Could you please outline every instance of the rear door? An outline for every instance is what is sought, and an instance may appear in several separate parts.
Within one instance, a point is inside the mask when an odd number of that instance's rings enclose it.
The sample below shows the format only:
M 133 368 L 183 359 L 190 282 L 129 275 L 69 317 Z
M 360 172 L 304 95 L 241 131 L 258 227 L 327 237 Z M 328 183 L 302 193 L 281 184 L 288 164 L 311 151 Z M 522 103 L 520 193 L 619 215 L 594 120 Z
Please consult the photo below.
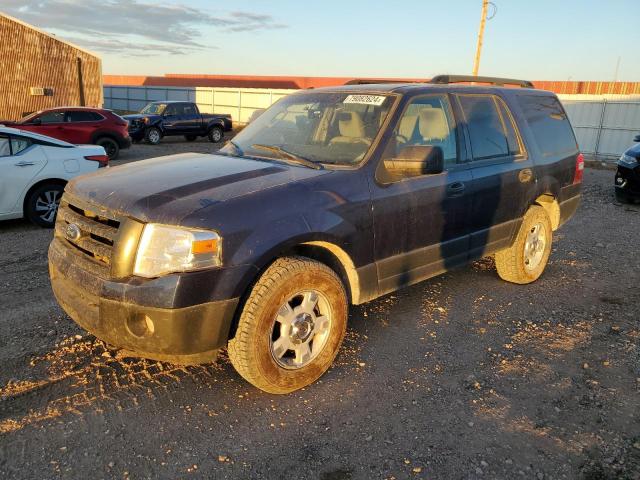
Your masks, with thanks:
M 202 117 L 199 112 L 196 105 L 191 103 L 186 103 L 182 105 L 183 114 L 182 112 L 182 122 L 185 134 L 198 134 L 203 133 L 203 122 Z
M 464 118 L 464 124 L 468 146 L 471 152 L 471 172 L 473 180 L 470 194 L 472 198 L 470 214 L 470 258 L 478 258 L 509 246 L 524 213 L 530 193 L 535 187 L 535 180 L 531 160 L 525 149 L 512 115 L 503 99 L 496 95 L 488 94 L 458 94 L 456 97 Z
M 10 136 L 0 133 L 0 214 L 10 213 L 20 209 L 20 201 L 25 190 L 36 175 L 47 163 L 39 145 L 34 145 L 28 137 L 16 136 Z
M 93 134 L 99 129 L 105 118 L 96 112 L 81 110 L 70 110 L 66 112 L 65 121 L 65 131 L 70 143 L 79 144 L 87 144 L 92 143 Z

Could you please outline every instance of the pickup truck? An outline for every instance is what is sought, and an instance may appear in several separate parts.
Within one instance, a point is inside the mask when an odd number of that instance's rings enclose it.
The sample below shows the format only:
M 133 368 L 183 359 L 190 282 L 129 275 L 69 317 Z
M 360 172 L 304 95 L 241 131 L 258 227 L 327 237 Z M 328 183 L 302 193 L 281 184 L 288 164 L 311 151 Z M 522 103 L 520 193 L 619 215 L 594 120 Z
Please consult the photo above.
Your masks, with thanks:
M 485 256 L 494 256 L 497 273 L 503 280 L 517 284 L 534 283 L 543 273 L 550 257 L 554 232 L 575 213 L 580 199 L 584 160 L 564 109 L 553 93 L 534 89 L 530 82 L 485 77 L 439 76 L 424 84 L 361 84 L 301 91 L 277 101 L 215 154 L 182 154 L 140 161 L 86 175 L 67 183 L 49 253 L 50 283 L 61 306 L 82 327 L 127 355 L 187 364 L 212 362 L 223 347 L 242 378 L 270 393 L 288 393 L 311 384 L 330 368 L 345 335 L 350 304 L 360 304 Z M 466 82 L 490 83 L 486 86 L 459 84 Z M 508 83 L 521 88 L 502 88 Z
M 175 101 L 160 101 L 150 103 L 143 108 L 139 114 L 126 115 L 122 117 L 129 122 L 129 135 L 133 141 L 139 142 L 143 140 L 152 145 L 158 144 L 164 136 L 183 136 L 188 141 L 193 141 L 200 137 L 208 137 L 211 142 L 216 143 L 223 139 L 224 133 L 232 130 L 232 122 L 231 115 L 225 114 L 206 114 L 200 113 L 197 105 L 191 102 Z

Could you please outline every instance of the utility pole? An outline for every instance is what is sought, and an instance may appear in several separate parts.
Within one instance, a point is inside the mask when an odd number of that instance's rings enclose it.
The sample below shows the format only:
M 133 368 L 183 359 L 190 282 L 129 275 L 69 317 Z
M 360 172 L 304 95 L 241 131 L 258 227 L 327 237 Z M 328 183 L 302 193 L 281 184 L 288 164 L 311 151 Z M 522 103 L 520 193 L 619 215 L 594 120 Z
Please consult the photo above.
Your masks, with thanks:
M 478 75 L 481 53 L 483 42 L 484 31 L 487 18 L 488 8 L 489 4 L 489 0 L 483 0 L 482 7 L 482 12 L 479 30 L 477 41 L 476 53 L 475 58 L 473 69 L 473 75 L 476 76 Z

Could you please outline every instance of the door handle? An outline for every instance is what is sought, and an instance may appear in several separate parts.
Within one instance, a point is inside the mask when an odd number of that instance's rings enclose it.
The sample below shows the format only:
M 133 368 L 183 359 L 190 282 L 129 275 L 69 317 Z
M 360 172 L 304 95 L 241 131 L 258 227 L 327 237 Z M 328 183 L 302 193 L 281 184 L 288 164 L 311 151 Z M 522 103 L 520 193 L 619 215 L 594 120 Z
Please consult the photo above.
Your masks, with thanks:
M 19 167 L 32 166 L 36 164 L 33 162 L 22 161 L 17 163 L 14 165 Z
M 455 182 L 447 186 L 447 194 L 450 196 L 458 196 L 462 194 L 466 188 L 464 183 L 462 182 Z
M 518 173 L 518 178 L 521 183 L 526 183 L 530 181 L 533 177 L 533 173 L 531 169 L 529 168 L 525 168 Z

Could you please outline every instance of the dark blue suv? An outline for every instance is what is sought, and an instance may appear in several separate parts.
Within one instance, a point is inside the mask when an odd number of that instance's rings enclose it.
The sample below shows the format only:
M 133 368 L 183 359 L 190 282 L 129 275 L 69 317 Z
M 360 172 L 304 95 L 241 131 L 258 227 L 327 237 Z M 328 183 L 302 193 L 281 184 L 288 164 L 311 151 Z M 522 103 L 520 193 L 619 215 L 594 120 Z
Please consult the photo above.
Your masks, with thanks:
M 541 276 L 550 255 L 553 232 L 573 215 L 579 203 L 584 162 L 565 112 L 554 94 L 533 89 L 529 82 L 490 78 L 441 76 L 422 84 L 358 84 L 299 92 L 279 100 L 216 154 L 184 154 L 137 162 L 82 177 L 67 184 L 49 254 L 51 279 L 56 298 L 74 320 L 104 341 L 133 355 L 185 364 L 210 362 L 225 345 L 233 365 L 246 380 L 269 393 L 288 393 L 312 383 L 328 369 L 337 354 L 346 330 L 349 304 L 359 304 L 484 256 L 493 255 L 500 278 L 523 285 Z M 468 81 L 483 82 L 485 86 L 460 84 Z

